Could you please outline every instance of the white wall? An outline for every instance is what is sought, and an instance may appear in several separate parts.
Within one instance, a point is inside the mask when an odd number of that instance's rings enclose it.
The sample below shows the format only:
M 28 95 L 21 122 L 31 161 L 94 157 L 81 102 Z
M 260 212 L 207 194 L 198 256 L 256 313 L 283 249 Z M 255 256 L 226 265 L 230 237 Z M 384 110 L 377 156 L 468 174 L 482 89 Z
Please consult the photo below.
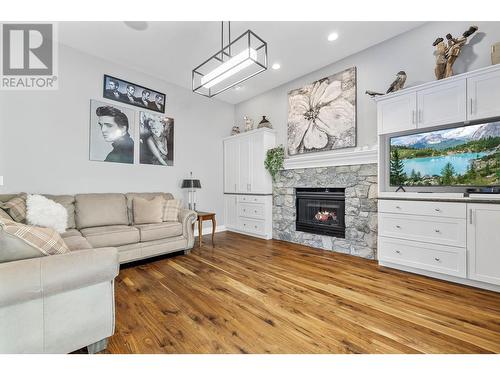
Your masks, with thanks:
M 64 46 L 59 47 L 59 89 L 55 91 L 36 91 L 0 92 L 0 176 L 4 176 L 4 186 L 0 186 L 0 193 L 18 192 L 22 191 L 61 194 L 66 193 L 148 191 L 165 191 L 187 200 L 187 195 L 179 188 L 181 180 L 189 175 L 189 170 L 201 180 L 202 188 L 198 193 L 199 209 L 216 211 L 219 224 L 223 224 L 223 156 L 221 139 L 229 134 L 234 120 L 234 106 L 217 100 L 204 98 L 190 91 L 116 64 L 90 56 Z M 102 97 L 103 74 L 105 73 L 167 93 L 166 115 L 175 119 L 174 166 L 136 165 L 89 161 L 89 132 L 90 98 L 105 101 Z M 164 67 L 168 70 L 168 60 Z
M 367 89 L 383 92 L 387 89 L 398 71 L 405 70 L 408 76 L 406 87 L 434 80 L 434 68 L 435 62 L 433 42 L 439 36 L 444 37 L 449 31 L 453 36 L 460 35 L 472 24 L 479 26 L 479 30 L 468 45 L 462 49 L 462 54 L 455 64 L 455 72 L 460 73 L 491 65 L 490 53 L 491 45 L 500 40 L 500 22 L 432 22 L 365 50 L 311 73 L 294 80 L 237 105 L 235 111 L 236 123 L 242 127 L 244 115 L 249 115 L 258 123 L 263 115 L 267 115 L 278 134 L 277 143 L 286 146 L 287 116 L 287 93 L 306 84 L 338 72 L 353 66 L 357 66 L 357 146 L 371 146 L 377 143 L 376 130 L 376 106 L 372 99 L 364 94 Z M 287 64 L 293 64 L 293 60 L 281 64 L 285 69 Z M 349 38 L 349 35 L 341 35 L 340 38 Z M 336 48 L 333 41 L 330 48 Z

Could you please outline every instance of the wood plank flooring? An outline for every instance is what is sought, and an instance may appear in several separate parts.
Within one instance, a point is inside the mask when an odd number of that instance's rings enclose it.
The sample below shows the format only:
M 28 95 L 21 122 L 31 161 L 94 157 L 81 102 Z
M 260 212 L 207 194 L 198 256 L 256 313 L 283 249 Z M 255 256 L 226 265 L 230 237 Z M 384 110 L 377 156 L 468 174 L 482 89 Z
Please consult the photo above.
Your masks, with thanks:
M 267 241 L 228 232 L 216 234 L 216 247 L 212 248 L 208 235 L 201 248 L 196 247 L 188 256 L 180 255 L 122 269 L 116 280 L 116 332 L 109 342 L 107 353 L 500 353 L 500 294 L 379 267 L 376 262 L 275 240 Z

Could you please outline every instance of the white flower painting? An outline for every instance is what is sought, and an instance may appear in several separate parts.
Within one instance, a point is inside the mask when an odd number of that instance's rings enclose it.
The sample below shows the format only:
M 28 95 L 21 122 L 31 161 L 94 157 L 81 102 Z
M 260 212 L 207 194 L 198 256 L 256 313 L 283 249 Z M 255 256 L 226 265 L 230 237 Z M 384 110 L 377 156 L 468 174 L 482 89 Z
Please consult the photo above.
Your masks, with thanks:
M 324 151 L 349 147 L 355 147 L 356 143 L 356 68 L 352 67 L 344 71 L 319 80 L 300 89 L 290 91 L 288 95 L 288 155 L 294 155 L 311 152 Z

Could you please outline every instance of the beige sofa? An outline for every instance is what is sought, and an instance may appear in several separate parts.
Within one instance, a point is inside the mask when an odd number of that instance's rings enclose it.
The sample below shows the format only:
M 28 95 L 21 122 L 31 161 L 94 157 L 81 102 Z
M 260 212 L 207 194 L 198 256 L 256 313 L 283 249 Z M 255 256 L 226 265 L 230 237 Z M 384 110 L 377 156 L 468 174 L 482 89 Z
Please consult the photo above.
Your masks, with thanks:
M 90 353 L 105 349 L 108 338 L 114 333 L 114 278 L 118 275 L 119 264 L 178 251 L 189 252 L 194 243 L 192 225 L 196 219 L 196 212 L 181 208 L 177 221 L 152 224 L 133 225 L 132 199 L 137 196 L 148 199 L 160 195 L 167 199 L 174 198 L 168 193 L 107 193 L 103 194 L 88 194 L 45 196 L 64 205 L 68 212 L 68 230 L 61 235 L 72 252 L 66 254 L 0 263 L 0 353 L 67 353 L 87 346 Z M 0 201 L 8 201 L 14 195 L 0 195 Z

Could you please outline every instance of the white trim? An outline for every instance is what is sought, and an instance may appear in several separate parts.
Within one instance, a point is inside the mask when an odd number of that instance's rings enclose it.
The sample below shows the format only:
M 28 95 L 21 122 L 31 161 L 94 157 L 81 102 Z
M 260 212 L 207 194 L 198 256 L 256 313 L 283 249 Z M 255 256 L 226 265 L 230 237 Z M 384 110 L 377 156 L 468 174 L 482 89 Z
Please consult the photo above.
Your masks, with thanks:
M 274 134 L 276 134 L 276 130 L 264 127 L 263 128 L 259 128 L 248 131 L 242 131 L 241 133 L 233 135 L 223 138 L 223 141 L 234 138 L 248 136 L 253 134 L 266 132 Z
M 284 159 L 284 169 L 312 168 L 332 166 L 358 165 L 361 164 L 376 164 L 378 160 L 378 149 L 376 145 L 372 146 L 367 146 L 360 148 L 355 148 L 347 150 L 327 152 L 309 153 Z
M 211 235 L 212 231 L 212 229 L 211 225 L 208 226 L 203 228 L 202 231 L 202 235 Z M 217 227 L 216 225 L 215 233 L 222 232 L 227 230 L 225 226 L 226 225 L 218 225 Z M 194 232 L 194 236 L 197 237 L 198 236 L 198 232 L 197 223 L 195 225 Z

